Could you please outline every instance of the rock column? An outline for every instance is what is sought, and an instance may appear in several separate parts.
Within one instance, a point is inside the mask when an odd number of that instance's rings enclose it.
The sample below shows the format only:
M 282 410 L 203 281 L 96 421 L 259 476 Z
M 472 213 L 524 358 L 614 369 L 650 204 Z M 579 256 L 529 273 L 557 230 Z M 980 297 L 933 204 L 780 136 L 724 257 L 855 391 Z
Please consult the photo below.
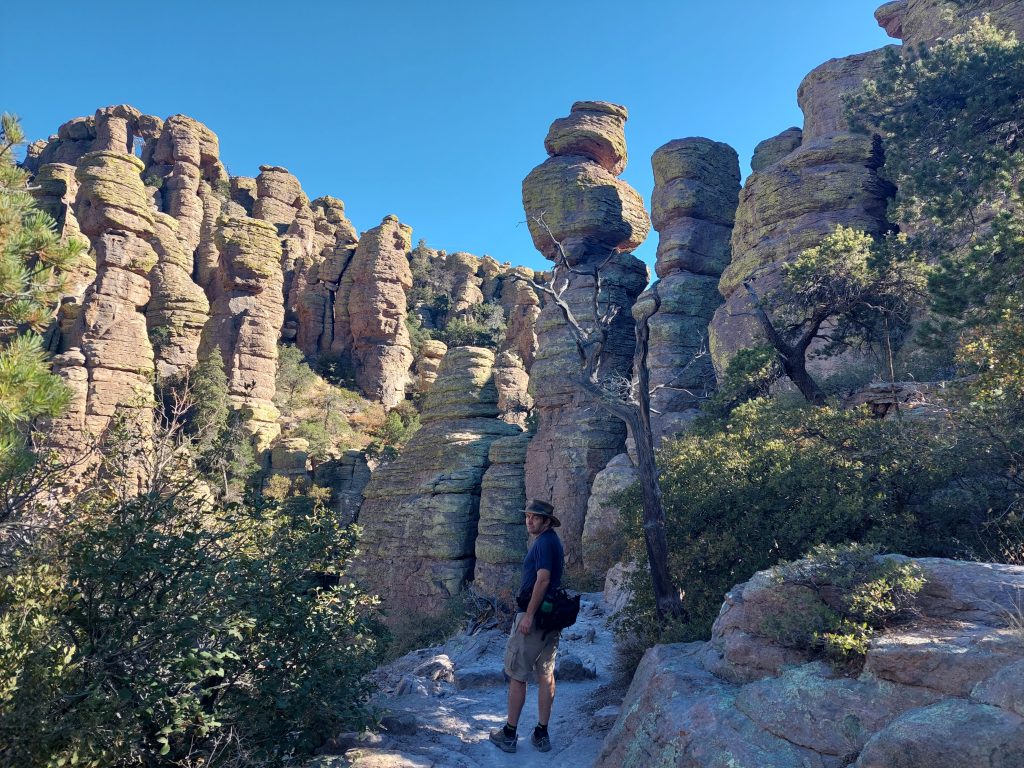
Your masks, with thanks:
M 460 347 L 449 350 L 424 404 L 421 426 L 396 460 L 375 470 L 366 488 L 358 519 L 364 530 L 363 547 L 365 555 L 358 569 L 368 589 L 381 595 L 394 617 L 436 613 L 472 576 L 482 478 L 487 467 L 490 445 L 500 437 L 518 434 L 518 429 L 498 420 L 497 391 L 492 380 L 493 353 L 476 347 Z
M 582 325 L 594 327 L 594 294 L 601 279 L 596 311 L 603 314 L 613 306 L 619 309 L 610 331 L 600 372 L 603 377 L 629 376 L 635 343 L 634 326 L 629 310 L 647 282 L 646 266 L 628 252 L 643 242 L 651 225 L 638 192 L 617 177 L 626 164 L 624 129 L 627 112 L 623 107 L 602 102 L 576 102 L 569 117 L 554 121 L 544 144 L 551 157 L 532 171 L 523 182 L 524 207 L 535 247 L 556 264 L 552 283 Z M 624 449 L 625 429 L 622 423 L 581 391 L 574 383 L 581 371 L 576 346 L 560 309 L 548 301 L 537 320 L 538 352 L 530 373 L 538 412 L 538 431 L 530 444 L 526 462 L 526 495 L 552 502 L 564 525 L 560 530 L 569 563 L 581 560 L 581 541 L 591 481 L 610 459 Z
M 633 311 L 651 311 L 648 302 L 658 299 L 658 309 L 649 319 L 650 340 L 647 359 L 651 386 L 655 391 L 651 399 L 651 424 L 656 447 L 663 437 L 677 433 L 695 414 L 702 395 L 715 386 L 707 339 L 709 322 L 721 301 L 717 286 L 722 271 L 730 261 L 730 241 L 740 187 L 740 177 L 737 152 L 727 145 L 698 137 L 673 141 L 658 149 L 652 157 L 655 185 L 652 200 L 652 221 L 660 236 L 655 269 L 660 280 L 640 297 Z

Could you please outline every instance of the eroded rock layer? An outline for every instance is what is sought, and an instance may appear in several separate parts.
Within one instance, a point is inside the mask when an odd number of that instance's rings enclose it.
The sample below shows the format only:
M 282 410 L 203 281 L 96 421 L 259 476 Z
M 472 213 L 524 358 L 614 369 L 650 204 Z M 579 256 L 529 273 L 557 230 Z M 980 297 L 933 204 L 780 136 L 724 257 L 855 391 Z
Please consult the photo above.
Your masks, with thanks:
M 920 617 L 912 623 L 888 629 L 871 641 L 861 675 L 848 677 L 824 662 L 811 660 L 806 651 L 780 645 L 769 628 L 808 609 L 807 587 L 780 585 L 773 572 L 763 572 L 729 592 L 709 642 L 656 646 L 644 656 L 596 764 L 597 768 L 628 768 L 658 764 L 684 765 L 699 768 L 722 765 L 723 755 L 737 768 L 774 766 L 950 768 L 1017 765 L 1024 754 L 1024 647 L 1004 619 L 1024 590 L 1024 567 L 930 559 L 918 559 L 927 581 L 914 606 Z
M 547 143 L 549 152 L 572 151 L 580 154 L 555 154 L 532 171 L 523 182 L 523 205 L 536 248 L 556 263 L 552 284 L 582 325 L 593 327 L 596 311 L 601 316 L 614 306 L 619 309 L 611 327 L 600 374 L 604 377 L 628 376 L 635 344 L 633 323 L 628 311 L 647 282 L 646 266 L 628 252 L 644 241 L 651 225 L 639 194 L 598 161 L 609 159 L 590 148 L 594 121 L 577 125 L 570 120 L 551 127 L 559 141 Z M 552 502 L 562 522 L 561 533 L 568 561 L 579 562 L 587 500 L 593 478 L 624 447 L 625 429 L 621 422 L 579 391 L 575 383 L 581 369 L 575 342 L 560 308 L 548 301 L 537 319 L 538 353 L 530 370 L 538 418 L 537 432 L 529 447 L 526 465 L 526 495 Z M 625 109 L 616 105 L 589 102 L 573 106 L 575 110 L 620 116 L 625 121 Z
M 658 149 L 651 158 L 656 183 L 652 199 L 652 221 L 660 236 L 656 266 L 659 281 L 639 298 L 632 312 L 639 321 L 641 313 L 648 317 L 649 343 L 647 362 L 653 391 L 651 422 L 655 444 L 682 429 L 695 413 L 701 399 L 714 385 L 714 374 L 708 349 L 707 328 L 721 301 L 717 283 L 730 258 L 730 242 L 740 187 L 740 178 L 737 152 L 727 145 L 701 138 L 675 140 Z
M 768 161 L 796 139 L 792 128 L 764 147 L 758 160 L 759 170 L 752 174 L 741 192 L 731 241 L 732 259 L 720 278 L 719 289 L 726 302 L 716 311 L 710 329 L 711 354 L 716 369 L 720 374 L 736 351 L 760 343 L 763 334 L 751 311 L 751 300 L 742 283 L 748 279 L 762 297 L 780 282 L 782 265 L 817 244 L 840 224 L 880 236 L 887 229 L 886 206 L 893 189 L 877 174 L 883 160 L 879 141 L 870 136 L 851 133 L 842 116 L 842 97 L 879 72 L 885 58 L 885 48 L 867 53 L 829 61 L 810 72 L 799 88 L 799 101 L 806 117 L 800 145 L 769 165 Z M 836 359 L 810 366 L 819 374 L 842 362 Z
M 493 441 L 520 431 L 498 419 L 497 394 L 492 375 L 494 356 L 490 351 L 472 346 L 449 349 L 424 405 L 421 429 L 412 437 L 397 460 L 377 468 L 364 491 L 365 500 L 358 516 L 364 531 L 363 550 L 365 554 L 358 569 L 370 589 L 381 595 L 396 621 L 403 615 L 435 614 L 472 576 L 482 480 Z

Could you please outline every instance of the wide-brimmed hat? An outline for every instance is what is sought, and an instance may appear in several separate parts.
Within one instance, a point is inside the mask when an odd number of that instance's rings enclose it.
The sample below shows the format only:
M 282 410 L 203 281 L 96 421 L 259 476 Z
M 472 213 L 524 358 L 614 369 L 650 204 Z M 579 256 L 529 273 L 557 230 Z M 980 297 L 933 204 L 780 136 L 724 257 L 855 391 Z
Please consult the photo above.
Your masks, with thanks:
M 552 527 L 558 527 L 561 525 L 560 521 L 554 514 L 554 509 L 552 505 L 541 500 L 536 499 L 532 499 L 527 505 L 525 509 L 526 514 L 527 513 L 550 518 Z

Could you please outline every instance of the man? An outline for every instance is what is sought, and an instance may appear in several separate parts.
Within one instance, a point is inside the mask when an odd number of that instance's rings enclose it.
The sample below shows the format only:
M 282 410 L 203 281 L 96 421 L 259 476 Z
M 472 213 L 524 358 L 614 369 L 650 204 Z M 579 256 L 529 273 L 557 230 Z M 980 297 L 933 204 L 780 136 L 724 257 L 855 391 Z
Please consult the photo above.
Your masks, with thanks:
M 533 541 L 523 562 L 522 579 L 517 599 L 519 609 L 505 650 L 504 669 L 509 681 L 507 722 L 504 727 L 491 732 L 489 738 L 498 748 L 510 753 L 516 751 L 518 722 L 526 698 L 527 680 L 532 671 L 535 675 L 538 688 L 538 723 L 531 735 L 531 743 L 539 750 L 545 752 L 551 749 L 548 728 L 555 691 L 554 666 L 560 632 L 537 629 L 535 620 L 546 598 L 550 599 L 558 589 L 562 578 L 564 553 L 560 538 L 553 529 L 561 525 L 551 505 L 539 500 L 531 500 L 525 510 L 526 527 Z

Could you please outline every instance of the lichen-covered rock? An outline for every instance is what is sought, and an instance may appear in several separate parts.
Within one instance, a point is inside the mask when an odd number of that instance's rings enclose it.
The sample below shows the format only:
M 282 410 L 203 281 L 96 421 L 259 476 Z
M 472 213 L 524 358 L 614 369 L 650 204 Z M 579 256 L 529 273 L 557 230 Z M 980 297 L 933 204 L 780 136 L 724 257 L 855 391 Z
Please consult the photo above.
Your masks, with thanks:
M 366 396 L 390 409 L 403 400 L 413 358 L 408 330 L 405 322 L 407 315 L 406 293 L 412 287 L 412 277 L 407 254 L 411 246 L 411 228 L 403 224 L 394 216 L 387 216 L 380 225 L 363 234 L 342 280 L 347 287 L 347 328 L 348 342 L 357 383 Z M 335 336 L 335 344 L 345 344 Z
M 282 234 L 295 219 L 297 212 L 309 202 L 298 180 L 284 168 L 270 165 L 260 165 L 260 173 L 256 179 L 257 195 L 253 208 L 253 217 L 278 225 Z
M 609 331 L 600 376 L 624 376 L 630 371 L 635 344 L 634 325 L 628 311 L 647 282 L 647 267 L 627 252 L 641 243 L 649 231 L 650 222 L 638 193 L 589 156 L 556 154 L 534 169 L 523 182 L 523 203 L 535 247 L 556 264 L 551 284 L 583 326 L 595 323 L 595 312 L 604 313 L 613 305 L 620 308 Z M 530 372 L 538 419 L 537 432 L 530 445 L 526 465 L 527 495 L 552 502 L 563 524 L 560 530 L 568 562 L 579 563 L 587 499 L 594 476 L 624 447 L 625 433 L 623 423 L 581 393 L 576 383 L 581 367 L 577 347 L 560 308 L 548 301 L 537 318 L 538 351 Z M 600 295 L 593 301 L 598 282 L 594 273 L 600 266 Z
M 551 156 L 581 155 L 597 163 L 617 177 L 624 171 L 627 161 L 627 156 L 624 127 L 629 115 L 625 107 L 607 102 L 581 101 L 573 104 L 568 117 L 556 119 L 552 124 L 545 140 L 545 148 Z
M 772 621 L 801 610 L 799 592 L 764 572 L 730 591 L 709 643 L 657 646 L 646 653 L 596 765 L 602 768 L 663 764 L 702 767 L 829 766 L 851 765 L 860 768 L 951 768 L 962 766 L 1016 766 L 1024 755 L 1024 722 L 1020 710 L 1024 644 L 1010 641 L 1005 622 L 1006 603 L 1024 592 L 1024 568 L 928 558 L 917 560 L 927 580 L 915 607 L 919 615 L 910 625 L 886 629 L 870 643 L 863 672 L 853 678 L 800 652 L 782 648 L 763 631 Z
M 340 520 L 347 524 L 357 520 L 359 510 L 363 500 L 363 492 L 371 477 L 371 472 L 364 453 L 358 450 L 349 450 L 341 457 L 318 464 L 314 471 L 313 478 L 315 485 L 330 489 L 329 505 L 338 512 Z
M 203 289 L 191 279 L 192 257 L 184 251 L 179 237 L 177 220 L 166 214 L 156 213 L 155 218 L 155 229 L 152 241 L 158 260 L 150 275 L 151 299 L 146 308 L 146 318 L 150 338 L 154 345 L 157 376 L 162 379 L 185 373 L 195 366 L 202 331 L 209 316 L 209 302 Z
M 253 210 L 258 194 L 257 182 L 255 178 L 238 176 L 240 177 L 231 177 L 230 182 L 230 197 L 232 201 L 237 203 L 245 209 L 247 216 L 253 216 Z
M 460 347 L 449 350 L 423 407 L 422 427 L 413 435 L 397 459 L 376 469 L 365 491 L 358 519 L 364 531 L 362 559 L 355 569 L 369 589 L 381 595 L 394 617 L 438 613 L 472 576 L 482 478 L 487 467 L 490 447 L 497 438 L 518 433 L 518 429 L 497 419 L 497 394 L 491 375 L 494 354 L 481 348 Z
M 77 165 L 76 178 L 80 184 L 75 207 L 76 216 L 82 232 L 91 238 L 109 230 L 125 231 L 147 237 L 154 231 L 154 215 L 148 203 L 148 197 L 140 174 L 145 169 L 142 161 L 133 155 L 115 152 L 104 151 L 86 154 Z
M 134 139 L 141 112 L 130 105 L 118 105 L 101 108 L 97 110 L 94 116 L 96 136 L 92 146 L 92 151 L 108 151 L 131 154 L 134 152 Z
M 474 585 L 482 593 L 505 598 L 510 597 L 518 587 L 523 559 L 527 548 L 527 534 L 524 523 L 524 511 L 526 504 L 524 464 L 531 435 L 524 433 L 497 439 L 491 444 L 488 458 L 490 464 L 482 478 L 478 532 L 475 544 L 475 556 Z
M 221 218 L 216 233 L 216 241 L 220 257 L 216 276 L 217 292 L 211 307 L 211 318 L 204 329 L 200 349 L 201 360 L 219 350 L 227 373 L 229 398 L 234 408 L 241 409 L 246 416 L 246 424 L 258 451 L 266 450 L 280 431 L 278 412 L 273 403 L 277 360 L 277 340 L 284 316 L 280 241 L 272 224 L 246 217 Z
M 988 15 L 994 25 L 1013 32 L 1020 38 L 1024 33 L 1024 7 L 1015 0 L 978 0 L 968 3 L 957 0 L 898 0 L 884 4 L 874 13 L 878 22 L 890 36 L 902 40 L 908 49 L 915 50 L 919 45 L 932 43 L 939 38 L 949 38 L 966 30 L 971 20 Z
M 851 56 L 829 60 L 812 70 L 800 84 L 797 95 L 799 104 L 804 115 L 803 142 L 808 142 L 826 135 L 848 131 L 849 126 L 844 116 L 843 96 L 859 91 L 865 80 L 875 79 L 882 71 L 889 47 Z
M 533 406 L 533 398 L 528 392 L 529 376 L 518 356 L 511 352 L 507 351 L 499 354 L 495 363 L 493 375 L 498 394 L 498 406 L 501 420 L 525 430 L 527 421 Z
M 457 252 L 446 255 L 445 267 L 451 276 L 452 285 L 449 308 L 447 314 L 448 318 L 467 317 L 471 307 L 484 303 L 484 297 L 481 287 L 483 280 L 477 276 L 479 265 L 479 259 L 470 253 L 462 252 Z
M 602 575 L 621 558 L 624 543 L 619 507 L 612 502 L 611 497 L 637 482 L 639 475 L 628 454 L 622 453 L 613 458 L 594 478 L 588 503 L 582 538 L 582 556 L 585 570 L 592 575 Z
M 633 188 L 597 163 L 584 156 L 553 156 L 533 170 L 523 182 L 523 199 L 528 225 L 535 247 L 548 259 L 554 260 L 559 256 L 559 242 L 570 266 L 575 266 L 599 253 L 605 256 L 613 250 L 630 251 L 641 245 L 649 233 L 650 223 L 641 197 Z
M 448 349 L 447 345 L 440 341 L 431 339 L 423 342 L 415 364 L 417 379 L 417 388 L 419 392 L 424 393 L 428 392 L 436 378 L 443 358 Z
M 751 161 L 751 170 L 756 173 L 779 161 L 799 147 L 802 142 L 803 134 L 802 129 L 798 127 L 792 127 L 775 136 L 764 140 L 756 145 Z
M 672 141 L 657 150 L 651 159 L 656 183 L 652 199 L 652 221 L 660 236 L 656 269 L 661 280 L 639 297 L 632 311 L 637 320 L 648 317 L 649 339 L 647 364 L 653 391 L 651 424 L 656 445 L 666 436 L 679 432 L 694 415 L 701 399 L 714 385 L 714 373 L 707 350 L 708 326 L 722 299 L 716 287 L 722 270 L 728 265 L 732 230 L 740 190 L 738 156 L 730 146 L 698 137 Z

